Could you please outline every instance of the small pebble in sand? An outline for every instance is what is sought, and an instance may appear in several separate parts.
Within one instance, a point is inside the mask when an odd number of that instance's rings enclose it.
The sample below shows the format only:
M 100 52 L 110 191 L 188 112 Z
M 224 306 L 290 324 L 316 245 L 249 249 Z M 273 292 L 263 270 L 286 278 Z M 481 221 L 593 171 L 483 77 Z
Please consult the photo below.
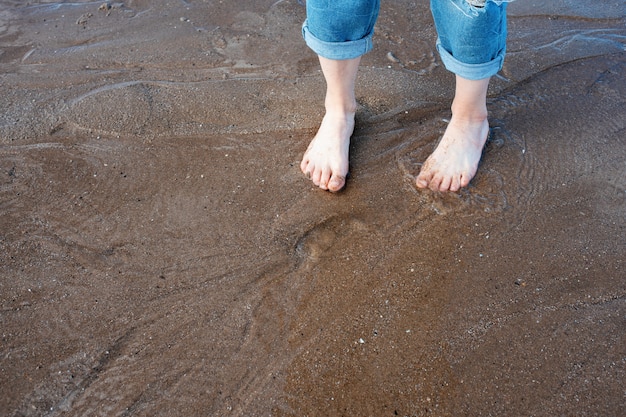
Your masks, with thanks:
M 86 24 L 88 21 L 93 15 L 92 13 L 86 13 L 82 15 L 81 15 L 76 22 L 77 25 L 86 25 Z
M 386 56 L 389 61 L 394 63 L 398 63 L 401 61 L 390 51 L 389 51 Z

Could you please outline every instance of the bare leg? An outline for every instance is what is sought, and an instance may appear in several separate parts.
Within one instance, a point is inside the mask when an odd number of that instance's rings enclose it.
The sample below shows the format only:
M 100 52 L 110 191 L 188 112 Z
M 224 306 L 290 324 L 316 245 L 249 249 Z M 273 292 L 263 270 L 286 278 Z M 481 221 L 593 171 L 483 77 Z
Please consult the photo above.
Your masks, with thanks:
M 486 98 L 490 78 L 479 80 L 468 80 L 457 75 L 455 97 L 452 104 L 452 118 L 438 146 L 425 162 L 416 180 L 417 188 L 429 188 L 434 191 L 457 191 L 461 188 L 468 186 L 476 172 L 488 134 L 489 128 L 487 117 Z
M 300 167 L 303 173 L 312 180 L 314 184 L 322 189 L 335 192 L 340 190 L 344 187 L 349 167 L 349 150 L 350 138 L 354 129 L 354 118 L 357 106 L 354 91 L 357 72 L 361 57 L 348 60 L 331 60 L 319 56 L 321 68 L 327 84 L 325 103 L 326 112 L 316 135 L 311 142 L 303 157 Z

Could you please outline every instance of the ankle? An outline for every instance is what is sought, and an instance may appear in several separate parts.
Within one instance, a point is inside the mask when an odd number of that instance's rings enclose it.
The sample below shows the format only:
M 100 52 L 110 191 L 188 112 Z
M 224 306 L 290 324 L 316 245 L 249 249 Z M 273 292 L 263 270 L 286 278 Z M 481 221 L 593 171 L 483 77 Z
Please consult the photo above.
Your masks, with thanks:
M 348 115 L 352 115 L 356 113 L 357 108 L 357 104 L 355 99 L 340 100 L 332 100 L 327 98 L 325 101 L 326 114 Z
M 451 109 L 452 113 L 452 117 L 456 120 L 461 121 L 465 121 L 471 123 L 480 123 L 486 121 L 488 118 L 488 112 L 485 106 L 461 106 L 453 104 Z

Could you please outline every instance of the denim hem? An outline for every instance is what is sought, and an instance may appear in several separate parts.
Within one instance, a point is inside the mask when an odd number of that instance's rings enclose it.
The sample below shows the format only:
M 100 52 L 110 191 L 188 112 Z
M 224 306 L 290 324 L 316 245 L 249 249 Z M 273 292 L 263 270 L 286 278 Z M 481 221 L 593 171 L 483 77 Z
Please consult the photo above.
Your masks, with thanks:
M 442 46 L 440 41 L 438 39 L 436 45 L 442 61 L 447 70 L 468 80 L 479 80 L 491 77 L 499 72 L 503 67 L 505 51 L 504 50 L 495 58 L 488 62 L 477 64 L 468 64 L 460 61 L 454 57 Z
M 313 35 L 309 29 L 306 19 L 302 27 L 302 35 L 308 47 L 317 54 L 325 58 L 335 60 L 344 60 L 357 58 L 372 50 L 373 46 L 373 30 L 363 38 L 355 41 L 337 42 L 329 42 L 323 41 Z

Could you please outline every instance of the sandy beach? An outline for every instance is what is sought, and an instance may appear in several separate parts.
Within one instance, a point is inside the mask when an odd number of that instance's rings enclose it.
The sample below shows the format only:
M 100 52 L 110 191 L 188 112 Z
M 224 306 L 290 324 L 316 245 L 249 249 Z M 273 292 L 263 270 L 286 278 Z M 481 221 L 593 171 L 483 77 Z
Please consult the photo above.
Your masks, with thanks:
M 434 48 L 436 35 L 427 0 L 383 1 L 372 52 L 363 57 L 357 88 L 358 109 L 347 187 L 337 195 L 319 190 L 300 173 L 299 162 L 322 117 L 324 84 L 317 60 L 300 36 L 306 9 L 295 0 L 221 0 L 0 1 L 0 416 L 621 416 L 626 408 L 626 6 L 625 1 L 519 0 L 509 6 L 508 56 L 489 90 L 490 135 L 478 173 L 467 189 L 449 195 L 416 189 L 415 176 L 445 130 L 454 84 Z

